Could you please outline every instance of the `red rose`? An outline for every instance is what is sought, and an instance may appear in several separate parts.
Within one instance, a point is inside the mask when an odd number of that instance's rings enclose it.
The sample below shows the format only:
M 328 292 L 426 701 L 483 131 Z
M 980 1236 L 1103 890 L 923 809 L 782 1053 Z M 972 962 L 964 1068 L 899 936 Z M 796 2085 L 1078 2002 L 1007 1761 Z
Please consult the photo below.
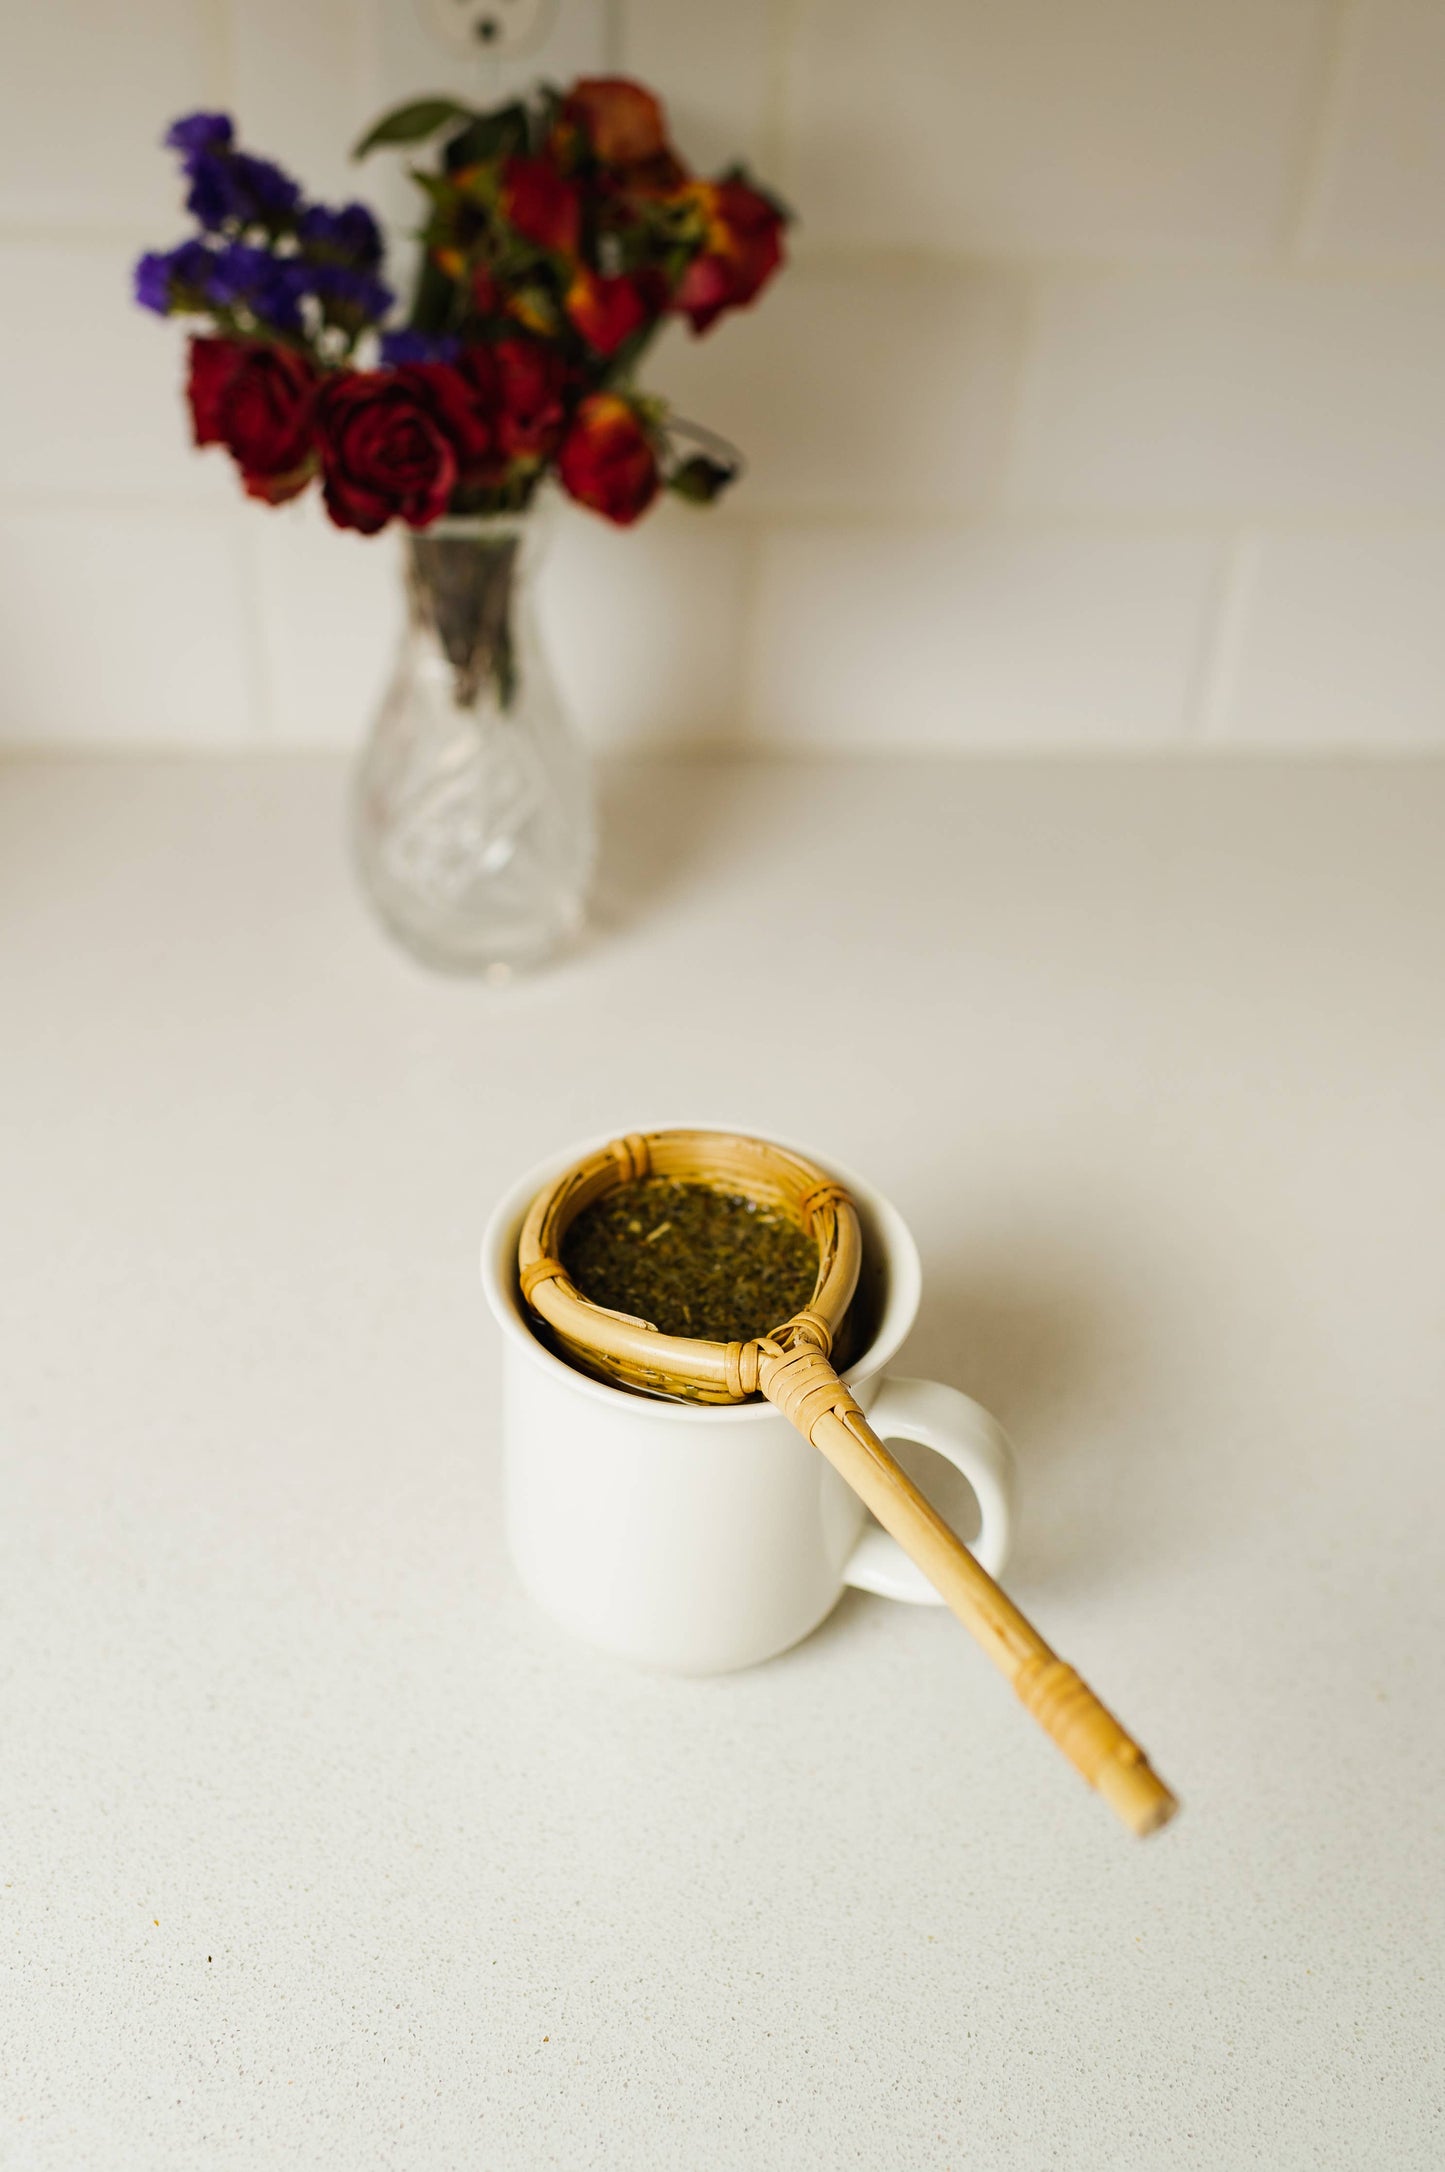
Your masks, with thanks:
M 565 360 L 553 349 L 530 340 L 514 339 L 501 342 L 492 352 L 499 381 L 501 410 L 498 423 L 499 444 L 510 459 L 546 459 L 556 448 L 565 418 L 564 398 L 568 382 Z
M 580 79 L 566 97 L 561 110 L 562 120 L 578 126 L 597 158 L 606 164 L 621 167 L 639 164 L 669 150 L 663 112 L 658 100 L 639 84 L 623 78 Z
M 246 358 L 247 348 L 243 343 L 225 339 L 193 337 L 190 341 L 187 393 L 192 418 L 194 443 L 199 447 L 228 442 L 223 417 L 225 395 Z
M 246 493 L 271 503 L 281 503 L 302 491 L 314 471 L 314 416 L 318 382 L 311 363 L 303 356 L 267 344 L 195 337 L 191 339 L 187 388 L 196 445 L 223 444 L 236 460 Z
M 618 525 L 630 525 L 649 507 L 659 488 L 659 471 L 653 445 L 630 403 L 614 394 L 601 393 L 590 396 L 580 404 L 559 455 L 558 472 L 563 485 L 576 500 Z
M 583 266 L 577 269 L 563 303 L 569 318 L 594 350 L 609 357 L 632 335 L 644 327 L 655 313 L 648 286 L 640 276 L 626 274 L 604 277 Z
M 434 421 L 451 443 L 460 481 L 483 481 L 499 467 L 499 393 L 497 367 L 490 350 L 476 346 L 465 353 L 458 364 L 431 362 L 407 365 L 394 372 L 428 404 Z
M 578 192 L 549 159 L 513 157 L 506 162 L 501 192 L 501 206 L 504 216 L 518 232 L 541 248 L 566 255 L 576 254 L 580 236 L 581 208 Z
M 673 307 L 689 318 L 694 333 L 704 332 L 725 310 L 750 304 L 782 261 L 782 216 L 769 200 L 742 182 L 726 181 L 718 183 L 695 183 L 687 193 L 701 207 L 705 222 L 704 250 L 689 266 L 674 297 Z
M 337 372 L 323 386 L 317 410 L 325 502 L 333 523 L 369 534 L 380 531 L 394 515 L 419 528 L 444 514 L 458 475 L 458 461 L 452 442 L 438 420 L 431 390 L 411 368 L 370 372 Z
M 623 199 L 675 196 L 689 181 L 689 171 L 670 150 L 664 150 L 653 157 L 616 170 L 616 189 Z

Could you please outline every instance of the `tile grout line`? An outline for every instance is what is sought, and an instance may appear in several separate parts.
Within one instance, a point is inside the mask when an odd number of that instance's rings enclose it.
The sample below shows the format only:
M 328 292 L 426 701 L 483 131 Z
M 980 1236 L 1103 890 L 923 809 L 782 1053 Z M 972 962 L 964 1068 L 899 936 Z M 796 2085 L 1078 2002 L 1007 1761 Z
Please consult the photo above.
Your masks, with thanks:
M 603 16 L 602 47 L 606 72 L 616 75 L 627 73 L 626 58 L 626 37 L 624 15 L 624 0 L 602 0 Z
M 1063 279 L 1109 283 L 1189 280 L 1254 287 L 1265 277 L 1288 289 L 1300 286 L 1445 286 L 1445 258 L 1419 254 L 1373 253 L 1367 256 L 1287 255 L 1269 251 L 1239 255 L 1145 253 L 1117 258 L 1087 254 L 955 252 L 903 243 L 821 240 L 802 232 L 789 246 L 794 269 L 805 273 L 814 269 L 851 272 L 862 278 L 879 273 L 911 272 L 925 279 L 1049 281 Z M 82 252 L 107 247 L 137 248 L 155 240 L 155 219 L 9 216 L 0 210 L 0 246 Z M 360 38 L 361 75 L 369 75 L 375 59 L 368 36 Z
M 714 529 L 731 534 L 851 530 L 925 535 L 1047 535 L 1109 538 L 1207 536 L 1229 541 L 1243 521 L 1253 531 L 1289 536 L 1378 536 L 1398 533 L 1431 538 L 1445 532 L 1445 504 L 1424 510 L 1417 505 L 1350 504 L 1300 509 L 1279 504 L 1187 505 L 1161 509 L 1077 506 L 1056 502 L 984 502 L 972 499 L 952 505 L 859 503 L 831 506 L 802 501 L 763 508 L 722 507 L 711 515 Z M 124 491 L 83 495 L 0 487 L 0 520 L 90 520 L 96 518 L 215 524 L 229 519 L 233 508 L 225 502 Z
M 238 88 L 234 10 L 236 0 L 210 0 L 208 15 L 212 51 L 211 58 L 215 73 L 217 102 L 224 111 L 233 112 Z
M 761 137 L 764 166 L 786 198 L 794 186 L 792 113 L 793 75 L 799 41 L 814 0 L 776 0 L 771 12 L 767 74 Z
M 358 95 L 359 109 L 365 112 L 378 112 L 381 106 L 381 34 L 378 13 L 379 0 L 356 0 L 352 14 L 354 86 Z M 386 221 L 388 246 L 395 242 Z
M 1237 742 L 1196 745 L 1167 739 L 1087 744 L 1075 741 L 991 742 L 899 741 L 893 738 L 841 743 L 723 738 L 700 740 L 643 737 L 593 750 L 599 765 L 631 766 L 661 762 L 683 768 L 721 762 L 773 767 L 880 766 L 908 762 L 937 768 L 992 765 L 1010 768 L 1205 765 L 1273 766 L 1287 771 L 1338 765 L 1369 769 L 1414 768 L 1435 776 L 1441 767 L 1438 744 L 1424 741 Z M 112 738 L 10 737 L 0 732 L 0 770 L 44 763 L 58 767 L 93 762 L 117 769 L 144 762 L 203 766 L 257 762 L 313 765 L 342 770 L 352 757 L 345 746 L 295 740 L 262 743 L 245 738 L 206 741 L 141 738 L 119 742 Z
M 995 520 L 1005 520 L 1019 502 L 1018 486 L 1025 435 L 1025 423 L 1042 358 L 1040 295 L 1036 281 L 1025 279 L 1020 282 L 1017 342 L 1005 398 L 989 495 L 991 502 L 985 508 Z
M 1188 745 L 1202 737 L 1202 716 L 1226 615 L 1238 538 L 1236 531 L 1223 535 L 1206 582 L 1199 617 L 1185 670 L 1180 701 L 1178 743 Z
M 1292 198 L 1283 223 L 1281 260 L 1288 269 L 1312 268 L 1320 261 L 1315 241 L 1321 226 L 1324 195 L 1332 160 L 1341 139 L 1347 97 L 1357 72 L 1364 26 L 1364 0 L 1336 0 L 1325 33 L 1324 48 L 1309 126 L 1293 178 Z
M 1227 544 L 1185 694 L 1183 744 L 1195 750 L 1220 744 L 1229 700 L 1237 682 L 1238 670 L 1261 559 L 1261 537 L 1255 529 L 1241 529 Z
M 731 695 L 737 744 L 746 745 L 767 744 L 767 734 L 758 728 L 762 707 L 761 668 L 761 606 L 765 533 L 756 530 L 746 537 L 740 595 L 738 654 Z

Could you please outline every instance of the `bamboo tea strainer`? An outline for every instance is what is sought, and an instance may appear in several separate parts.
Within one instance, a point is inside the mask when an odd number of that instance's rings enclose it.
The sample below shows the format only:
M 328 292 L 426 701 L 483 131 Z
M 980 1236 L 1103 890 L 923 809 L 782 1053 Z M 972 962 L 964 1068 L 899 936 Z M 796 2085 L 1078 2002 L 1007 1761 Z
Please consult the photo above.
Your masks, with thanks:
M 570 1359 L 597 1376 L 642 1393 L 708 1403 L 734 1403 L 762 1393 L 824 1454 L 885 1529 L 899 1542 L 1013 1685 L 1020 1699 L 1084 1778 L 1136 1834 L 1147 1835 L 1165 1824 L 1179 1806 L 1140 1749 L 1074 1670 L 1056 1655 L 926 1500 L 881 1442 L 830 1362 L 858 1283 L 863 1244 L 857 1212 L 847 1191 L 821 1168 L 763 1140 L 725 1133 L 673 1130 L 620 1138 L 574 1164 L 533 1199 L 519 1240 L 520 1293 Z M 565 1235 L 574 1217 L 612 1186 L 650 1176 L 732 1192 L 791 1218 L 818 1244 L 817 1280 L 808 1306 L 770 1332 L 748 1342 L 722 1343 L 663 1334 L 649 1322 L 599 1307 L 577 1290 L 560 1263 Z

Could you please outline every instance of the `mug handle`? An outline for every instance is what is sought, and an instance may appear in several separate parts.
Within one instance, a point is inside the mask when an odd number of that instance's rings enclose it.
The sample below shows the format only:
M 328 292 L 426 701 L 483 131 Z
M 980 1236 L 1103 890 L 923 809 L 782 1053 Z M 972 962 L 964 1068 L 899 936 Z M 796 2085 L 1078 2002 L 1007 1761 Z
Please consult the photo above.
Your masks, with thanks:
M 960 1471 L 978 1499 L 982 1527 L 969 1549 L 990 1575 L 997 1575 L 1005 1564 L 1011 1542 L 1015 1468 L 1014 1452 L 1004 1429 L 984 1408 L 959 1391 L 942 1383 L 889 1375 L 866 1412 L 869 1423 L 882 1441 L 915 1441 L 937 1452 Z M 913 1604 L 944 1604 L 944 1599 L 889 1533 L 870 1521 L 843 1571 L 846 1585 Z

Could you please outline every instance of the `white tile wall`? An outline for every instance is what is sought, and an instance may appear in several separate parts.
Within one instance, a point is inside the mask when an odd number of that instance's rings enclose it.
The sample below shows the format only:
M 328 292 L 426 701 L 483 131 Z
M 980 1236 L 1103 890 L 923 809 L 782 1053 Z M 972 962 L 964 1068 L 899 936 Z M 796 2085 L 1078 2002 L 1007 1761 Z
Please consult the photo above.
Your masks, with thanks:
M 230 515 L 96 510 L 82 519 L 53 509 L 0 513 L 0 737 L 24 742 L 187 747 L 225 746 L 249 739 L 259 722 L 246 616 L 246 588 L 237 521 Z
M 1306 238 L 1310 253 L 1321 258 L 1363 262 L 1418 261 L 1438 268 L 1445 264 L 1445 7 L 1437 0 L 1362 0 L 1345 19 L 1336 96 L 1324 130 L 1317 188 L 1307 219 Z
M 370 188 L 379 169 L 358 168 L 349 154 L 361 131 L 358 117 L 367 115 L 371 99 L 370 76 L 375 30 L 368 8 L 351 0 L 237 0 L 230 12 L 231 105 L 249 140 L 304 177 L 312 193 L 328 200 L 345 200 Z
M 1258 273 L 1190 276 L 1173 271 L 1045 278 L 1037 298 L 1036 340 L 1022 407 L 1012 491 L 1020 504 L 1099 513 L 1236 513 L 1244 509 L 1348 515 L 1354 510 L 1445 510 L 1445 283 L 1386 275 L 1366 280 Z
M 245 521 L 245 541 L 253 589 L 260 656 L 259 692 L 265 735 L 275 742 L 298 745 L 355 743 L 377 702 L 390 669 L 403 615 L 398 540 L 392 533 L 369 540 L 331 526 L 315 496 Z
M 771 145 L 767 141 L 774 75 L 774 29 L 783 12 L 770 0 L 727 0 L 726 6 L 689 4 L 687 0 L 620 0 L 621 41 L 628 69 L 644 81 L 666 88 L 674 133 L 700 171 L 720 171 L 740 159 L 761 173 Z
M 741 709 L 739 631 L 745 617 L 749 540 L 746 530 L 701 508 L 673 504 L 662 507 L 641 527 L 624 534 L 576 510 L 563 509 L 542 583 L 541 614 L 562 690 L 580 724 L 597 744 L 718 743 L 736 735 Z
M 895 529 L 876 525 L 863 529 L 777 528 L 764 542 L 750 695 L 756 732 L 766 737 L 813 745 L 967 747 L 991 750 L 1127 746 L 1182 739 L 1220 571 L 1220 547 L 1208 536 Z
M 0 69 L 0 220 L 34 226 L 122 226 L 141 221 L 154 223 L 159 245 L 175 223 L 176 197 L 168 161 L 156 153 L 157 140 L 176 113 L 217 103 L 227 92 L 225 10 L 210 0 L 44 0 L 42 5 L 16 0 L 5 8 Z
M 1211 704 L 1210 733 L 1222 741 L 1288 747 L 1346 747 L 1375 743 L 1421 747 L 1445 743 L 1445 534 L 1410 526 L 1336 534 L 1268 534 L 1246 540 L 1238 573 L 1248 601 L 1239 640 Z
M 231 506 L 235 496 L 225 455 L 193 453 L 182 404 L 183 344 L 172 328 L 130 305 L 134 247 L 120 240 L 82 238 L 0 240 L 0 290 L 5 293 L 7 330 L 0 344 L 0 501 L 17 496 L 84 506 L 119 496 Z
M 621 64 L 666 94 L 682 147 L 709 168 L 741 154 L 797 204 L 792 266 L 758 309 L 697 342 L 671 335 L 649 379 L 745 449 L 750 471 L 730 506 L 707 514 L 674 507 L 628 535 L 573 517 L 562 525 L 543 600 L 565 691 L 598 744 L 762 738 L 793 744 L 980 748 L 1442 745 L 1445 541 L 1445 0 L 788 0 L 565 0 L 557 66 Z M 321 192 L 386 194 L 379 169 L 348 166 L 348 143 L 383 102 L 469 77 L 480 99 L 503 76 L 426 53 L 408 0 L 54 0 L 11 13 L 0 92 L 0 738 L 196 745 L 354 741 L 383 674 L 398 612 L 392 550 L 333 533 L 314 506 L 279 514 L 239 503 L 223 459 L 190 453 L 178 396 L 179 339 L 127 301 L 130 259 L 181 231 L 173 169 L 155 139 L 176 111 L 220 102 Z
M 1009 277 L 904 261 L 871 261 L 855 266 L 805 259 L 789 269 L 762 304 L 695 337 L 684 327 L 669 328 L 651 374 L 682 414 L 705 422 L 745 449 L 749 478 L 737 501 L 752 515 L 809 509 L 888 512 L 972 509 L 996 496 L 1022 349 L 1022 300 Z
M 952 253 L 1254 257 L 1274 245 L 1287 217 L 1322 61 L 1326 0 L 938 0 L 880 6 L 876 0 L 816 0 L 805 16 L 794 72 L 796 193 L 819 234 L 887 247 L 905 243 Z

